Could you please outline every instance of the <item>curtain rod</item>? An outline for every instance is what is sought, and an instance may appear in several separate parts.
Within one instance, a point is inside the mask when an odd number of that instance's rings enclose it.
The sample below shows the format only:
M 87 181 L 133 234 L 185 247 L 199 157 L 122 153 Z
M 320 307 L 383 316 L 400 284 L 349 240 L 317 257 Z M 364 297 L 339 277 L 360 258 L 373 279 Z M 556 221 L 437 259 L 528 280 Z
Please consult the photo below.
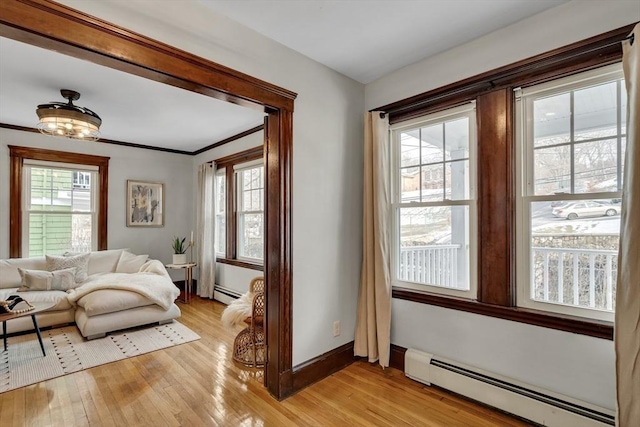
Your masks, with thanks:
M 630 40 L 630 44 L 632 47 L 635 41 L 635 33 L 631 33 L 630 35 L 624 38 L 619 41 L 613 42 L 602 46 L 598 46 L 597 50 L 612 46 L 627 40 Z M 383 119 L 391 111 L 379 111 L 380 118 Z M 401 111 L 409 108 L 410 107 L 407 106 L 399 108 L 400 112 Z M 369 111 L 373 112 L 378 110 L 374 109 Z M 583 54 L 586 52 L 581 52 L 578 54 Z

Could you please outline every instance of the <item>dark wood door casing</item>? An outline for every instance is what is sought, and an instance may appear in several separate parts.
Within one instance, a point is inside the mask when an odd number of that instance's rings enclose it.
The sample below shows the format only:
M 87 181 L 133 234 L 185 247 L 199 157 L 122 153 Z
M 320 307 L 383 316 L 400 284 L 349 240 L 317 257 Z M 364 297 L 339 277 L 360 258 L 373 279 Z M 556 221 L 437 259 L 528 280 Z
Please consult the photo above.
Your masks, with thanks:
M 140 76 L 268 113 L 267 122 L 268 133 L 266 160 L 266 190 L 269 195 L 265 215 L 267 223 L 265 257 L 267 288 L 267 338 L 268 358 L 265 370 L 265 385 L 274 397 L 281 399 L 294 392 L 292 371 L 291 302 L 292 273 L 291 252 L 291 207 L 293 116 L 295 93 L 99 19 L 49 0 L 3 0 L 0 4 L 0 35 Z

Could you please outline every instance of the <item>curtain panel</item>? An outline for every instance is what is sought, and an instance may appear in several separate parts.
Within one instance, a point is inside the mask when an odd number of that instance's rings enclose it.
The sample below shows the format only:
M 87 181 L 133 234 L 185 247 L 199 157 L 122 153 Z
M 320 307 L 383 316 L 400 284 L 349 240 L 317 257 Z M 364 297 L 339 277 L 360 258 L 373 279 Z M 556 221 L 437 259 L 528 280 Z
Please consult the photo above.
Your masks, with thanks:
M 197 239 L 199 274 L 197 285 L 197 293 L 200 297 L 213 298 L 214 292 L 216 264 L 215 255 L 215 176 L 216 167 L 214 162 L 200 165 L 198 171 L 197 227 L 198 232 Z
M 355 356 L 367 357 L 370 362 L 378 361 L 382 367 L 389 367 L 391 314 L 390 243 L 390 157 L 388 117 L 382 119 L 379 112 L 369 112 L 365 116 L 364 167 L 363 221 L 363 256 L 357 315 L 354 349 Z
M 635 41 L 627 40 L 623 41 L 623 67 L 628 99 L 627 122 L 627 141 L 626 158 L 624 167 L 623 196 L 617 286 L 614 336 L 616 356 L 617 396 L 617 413 L 616 422 L 618 427 L 640 427 L 640 128 L 638 123 L 640 116 L 640 23 L 634 29 Z

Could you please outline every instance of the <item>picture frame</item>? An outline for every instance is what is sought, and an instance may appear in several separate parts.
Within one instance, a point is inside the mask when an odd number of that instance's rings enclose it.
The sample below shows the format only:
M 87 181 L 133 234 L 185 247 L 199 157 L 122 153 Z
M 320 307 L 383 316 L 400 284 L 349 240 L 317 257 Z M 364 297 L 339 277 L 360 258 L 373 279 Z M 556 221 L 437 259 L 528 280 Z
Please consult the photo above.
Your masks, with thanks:
M 126 227 L 164 227 L 164 184 L 160 182 L 155 182 L 135 180 L 127 180 L 126 185 Z

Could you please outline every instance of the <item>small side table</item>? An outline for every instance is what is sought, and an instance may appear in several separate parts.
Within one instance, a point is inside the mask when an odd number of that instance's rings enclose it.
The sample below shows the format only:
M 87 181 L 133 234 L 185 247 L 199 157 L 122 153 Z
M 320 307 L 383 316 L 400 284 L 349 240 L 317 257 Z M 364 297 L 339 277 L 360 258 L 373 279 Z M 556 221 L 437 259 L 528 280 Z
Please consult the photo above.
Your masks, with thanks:
M 192 285 L 193 279 L 193 269 L 198 263 L 188 263 L 186 264 L 168 264 L 164 266 L 168 269 L 185 269 L 185 285 L 184 298 L 180 301 L 184 303 L 189 304 L 191 300 Z
M 55 306 L 55 303 L 37 303 L 31 303 L 35 308 L 26 312 L 16 313 L 6 313 L 0 314 L 0 321 L 2 322 L 3 330 L 4 351 L 7 351 L 7 333 L 6 322 L 13 319 L 27 316 L 31 316 L 33 324 L 43 355 L 46 356 L 46 354 L 42 340 L 40 330 L 36 319 L 36 315 Z

